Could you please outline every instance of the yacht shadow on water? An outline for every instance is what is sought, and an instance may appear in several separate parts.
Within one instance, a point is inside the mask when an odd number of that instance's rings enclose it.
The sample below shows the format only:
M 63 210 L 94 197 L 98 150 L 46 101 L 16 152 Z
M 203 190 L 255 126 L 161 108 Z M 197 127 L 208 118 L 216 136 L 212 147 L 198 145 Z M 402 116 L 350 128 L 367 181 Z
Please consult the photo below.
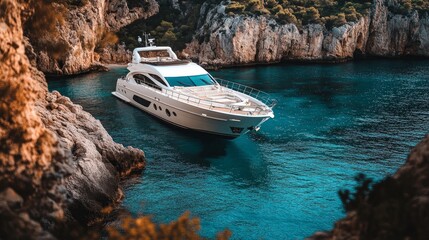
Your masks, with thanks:
M 194 133 L 188 135 L 185 130 L 179 130 L 185 134 L 184 141 L 180 141 L 175 143 L 180 150 L 180 161 L 189 164 L 196 165 L 203 168 L 208 168 L 213 170 L 218 174 L 226 176 L 234 184 L 242 186 L 262 186 L 267 184 L 268 180 L 268 164 L 265 156 L 262 155 L 257 146 L 249 137 L 243 136 L 233 141 L 227 140 L 217 137 L 205 134 Z

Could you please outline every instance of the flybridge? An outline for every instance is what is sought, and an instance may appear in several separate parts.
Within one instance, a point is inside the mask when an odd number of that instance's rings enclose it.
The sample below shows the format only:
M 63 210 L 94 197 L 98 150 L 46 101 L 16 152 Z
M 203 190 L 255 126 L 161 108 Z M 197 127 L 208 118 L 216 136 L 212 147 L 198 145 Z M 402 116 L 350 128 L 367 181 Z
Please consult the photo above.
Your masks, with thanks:
M 159 46 L 161 47 L 154 46 L 155 38 L 149 38 L 149 35 L 145 33 L 144 35 L 145 39 L 145 47 L 135 48 L 133 51 L 133 56 L 132 63 L 137 64 L 142 63 L 160 66 L 166 65 L 170 65 L 185 64 L 190 62 L 186 60 L 180 60 L 177 56 L 169 46 Z M 139 36 L 139 42 L 141 42 L 141 38 Z
M 170 61 L 174 61 L 179 60 L 176 55 L 172 50 L 170 47 L 161 47 L 151 46 L 149 47 L 145 47 L 135 48 L 133 51 L 133 63 L 150 62 Z

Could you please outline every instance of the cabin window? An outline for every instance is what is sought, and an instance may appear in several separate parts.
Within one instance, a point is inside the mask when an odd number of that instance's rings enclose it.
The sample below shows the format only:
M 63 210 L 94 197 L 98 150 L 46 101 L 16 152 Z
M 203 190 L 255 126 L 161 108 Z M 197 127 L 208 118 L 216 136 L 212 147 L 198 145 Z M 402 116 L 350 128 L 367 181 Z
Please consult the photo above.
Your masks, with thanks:
M 152 87 L 156 89 L 161 90 L 161 87 L 157 86 L 150 78 L 142 74 L 134 74 L 133 77 L 137 84 L 144 84 Z
M 149 75 L 160 83 L 166 86 L 166 85 L 163 79 L 157 75 L 153 74 L 149 74 Z
M 207 74 L 203 74 L 203 75 L 190 76 L 176 77 L 166 77 L 166 79 L 169 83 L 171 87 L 177 86 L 190 87 L 197 86 L 214 85 L 215 83 L 211 76 Z
M 165 111 L 167 116 L 170 117 L 171 115 L 170 111 L 167 109 Z
M 134 95 L 133 98 L 133 100 L 140 104 L 141 105 L 145 106 L 143 107 L 148 107 L 151 103 L 151 102 L 138 96 Z

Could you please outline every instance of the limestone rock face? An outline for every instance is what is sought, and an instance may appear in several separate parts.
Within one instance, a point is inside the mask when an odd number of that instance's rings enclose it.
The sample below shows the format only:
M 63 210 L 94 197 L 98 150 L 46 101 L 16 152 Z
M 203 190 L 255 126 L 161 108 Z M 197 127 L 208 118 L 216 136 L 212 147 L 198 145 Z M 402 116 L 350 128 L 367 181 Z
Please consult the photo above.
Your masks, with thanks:
M 388 10 L 389 6 L 396 4 L 396 0 L 377 0 L 371 14 L 370 35 L 368 43 L 367 53 L 370 55 L 379 56 L 402 56 L 406 55 L 421 56 L 429 57 L 429 16 L 419 16 L 418 12 L 414 11 L 411 15 L 406 16 L 397 14 L 393 14 Z
M 131 62 L 132 58 L 132 53 L 130 50 L 126 49 L 125 45 L 118 45 L 113 47 L 109 46 L 105 48 L 104 48 L 98 53 L 100 61 L 104 63 L 115 64 L 127 64 Z
M 218 66 L 276 62 L 284 60 L 323 61 L 341 61 L 353 58 L 356 54 L 371 56 L 401 56 L 405 55 L 422 56 L 429 56 L 429 40 L 428 36 L 429 30 L 429 16 L 419 16 L 416 10 L 411 16 L 396 15 L 388 12 L 388 3 L 383 0 L 376 0 L 369 16 L 362 17 L 359 21 L 328 30 L 324 26 L 317 24 L 311 24 L 299 29 L 293 24 L 281 24 L 265 16 L 244 16 L 240 15 L 230 16 L 225 14 L 225 8 L 222 4 L 212 7 L 205 3 L 201 9 L 202 15 L 199 24 L 199 29 L 192 40 L 182 52 L 201 63 Z
M 115 143 L 99 121 L 83 110 L 81 106 L 72 103 L 69 98 L 63 96 L 59 93 L 55 91 L 51 93 L 47 93 L 46 98 L 37 102 L 37 111 L 41 118 L 44 125 L 55 134 L 61 144 L 61 147 L 70 151 L 72 159 L 71 167 L 73 170 L 70 176 L 64 180 L 64 184 L 72 201 L 67 212 L 76 220 L 81 223 L 85 223 L 101 212 L 102 208 L 120 199 L 122 194 L 118 187 L 119 176 L 124 176 L 133 171 L 142 169 L 145 164 L 144 157 L 144 153 L 140 150 L 130 147 L 126 148 L 122 145 Z
M 99 65 L 97 51 L 102 51 L 106 43 L 104 37 L 106 33 L 118 31 L 122 27 L 138 19 L 146 18 L 155 14 L 158 12 L 158 3 L 154 0 L 142 0 L 142 4 L 130 9 L 126 0 L 98 0 L 94 1 L 84 1 L 83 6 L 70 6 L 66 5 L 64 12 L 64 19 L 57 24 L 56 32 L 36 36 L 29 36 L 31 44 L 33 45 L 35 61 L 38 69 L 46 73 L 64 75 L 75 74 L 92 70 L 95 66 Z M 53 45 L 61 46 L 61 52 L 56 54 L 50 54 L 46 49 Z
M 60 230 L 69 230 L 77 225 L 85 225 L 94 218 L 101 216 L 101 209 L 113 203 L 121 197 L 122 193 L 118 186 L 120 177 L 143 168 L 145 163 L 144 154 L 141 150 L 123 146 L 114 142 L 100 123 L 78 105 L 74 104 L 68 99 L 57 92 L 48 93 L 47 84 L 42 73 L 32 67 L 25 53 L 21 17 L 26 1 L 0 0 L 0 93 L 2 97 L 0 103 L 0 236 L 7 238 L 28 239 L 53 239 L 62 234 L 69 238 L 73 238 L 70 232 L 65 232 Z

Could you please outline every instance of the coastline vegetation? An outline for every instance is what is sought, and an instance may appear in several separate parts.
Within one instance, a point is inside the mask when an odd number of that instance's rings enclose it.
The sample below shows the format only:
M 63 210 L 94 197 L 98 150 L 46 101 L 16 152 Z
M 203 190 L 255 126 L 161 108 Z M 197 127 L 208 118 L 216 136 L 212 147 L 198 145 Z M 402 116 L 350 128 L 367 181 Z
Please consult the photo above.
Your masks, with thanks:
M 359 233 L 361 239 L 398 239 L 403 238 L 416 239 L 425 235 L 423 226 L 427 226 L 428 218 L 421 214 L 422 209 L 427 209 L 427 202 L 419 202 L 420 206 L 417 208 L 417 199 L 422 196 L 421 184 L 419 181 L 424 178 L 418 176 L 419 174 L 408 168 L 408 172 L 404 171 L 395 177 L 388 176 L 381 180 L 376 182 L 372 179 L 361 173 L 355 177 L 356 185 L 353 190 L 340 190 L 338 193 L 346 213 L 355 213 L 354 226 L 354 230 Z M 423 164 L 419 167 L 423 168 Z
M 414 10 L 416 10 L 422 15 L 429 13 L 429 1 L 427 0 L 397 0 L 399 4 L 388 7 L 390 11 L 396 14 L 400 14 L 405 15 L 409 14 Z
M 229 1 L 213 0 L 206 1 L 196 0 L 191 0 L 185 3 L 180 3 L 178 7 L 173 7 L 169 1 L 165 0 L 159 0 L 160 10 L 158 14 L 146 20 L 139 20 L 119 31 L 118 36 L 121 42 L 125 44 L 129 50 L 142 45 L 145 43 L 138 44 L 137 36 L 143 36 L 143 32 L 150 33 L 152 37 L 156 37 L 156 45 L 169 45 L 178 50 L 183 49 L 186 43 L 190 41 L 194 32 L 196 31 L 198 23 L 198 19 L 205 16 L 200 16 L 200 8 L 204 2 L 209 3 L 209 7 L 222 3 L 225 4 L 225 13 L 230 16 L 236 16 L 240 15 L 249 16 L 254 16 L 263 15 L 271 17 L 281 24 L 286 24 L 291 23 L 300 28 L 309 24 L 323 24 L 328 30 L 345 24 L 348 22 L 356 22 L 364 16 L 368 15 L 373 4 L 373 0 L 233 0 Z M 395 14 L 408 15 L 416 11 L 420 14 L 429 14 L 429 1 L 425 0 L 398 0 L 397 4 L 389 6 L 389 11 Z M 130 0 L 126 0 L 130 6 L 144 3 L 144 1 Z
M 121 43 L 124 42 L 128 49 L 134 49 L 135 47 L 144 46 L 144 42 L 140 43 L 137 40 L 137 36 L 141 36 L 143 39 L 143 32 L 150 33 L 151 37 L 156 38 L 156 45 L 168 45 L 175 49 L 183 49 L 186 43 L 191 41 L 194 32 L 197 27 L 198 20 L 200 16 L 200 11 L 203 1 L 194 0 L 190 1 L 190 4 L 186 4 L 186 9 L 177 9 L 172 7 L 170 1 L 163 0 L 158 1 L 160 5 L 158 14 L 148 19 L 137 20 L 137 21 L 122 29 L 117 33 Z
M 239 14 L 244 15 L 269 15 L 278 21 L 283 24 L 292 23 L 300 27 L 310 24 L 324 24 L 329 30 L 333 27 L 340 26 L 348 22 L 356 22 L 362 17 L 368 14 L 374 0 L 232 0 L 226 7 L 226 14 L 233 15 Z M 410 14 L 413 10 L 417 10 L 421 14 L 429 13 L 429 2 L 424 0 L 398 0 L 398 4 L 390 6 L 389 9 L 392 13 L 405 15 Z
M 299 27 L 311 24 L 325 24 L 328 29 L 334 26 L 339 26 L 344 24 L 347 22 L 357 22 L 362 16 L 367 15 L 372 4 L 372 0 L 295 0 L 234 0 L 226 7 L 226 11 L 229 15 L 240 14 L 251 15 L 255 14 L 258 15 L 265 14 L 271 16 L 282 24 L 293 23 Z

